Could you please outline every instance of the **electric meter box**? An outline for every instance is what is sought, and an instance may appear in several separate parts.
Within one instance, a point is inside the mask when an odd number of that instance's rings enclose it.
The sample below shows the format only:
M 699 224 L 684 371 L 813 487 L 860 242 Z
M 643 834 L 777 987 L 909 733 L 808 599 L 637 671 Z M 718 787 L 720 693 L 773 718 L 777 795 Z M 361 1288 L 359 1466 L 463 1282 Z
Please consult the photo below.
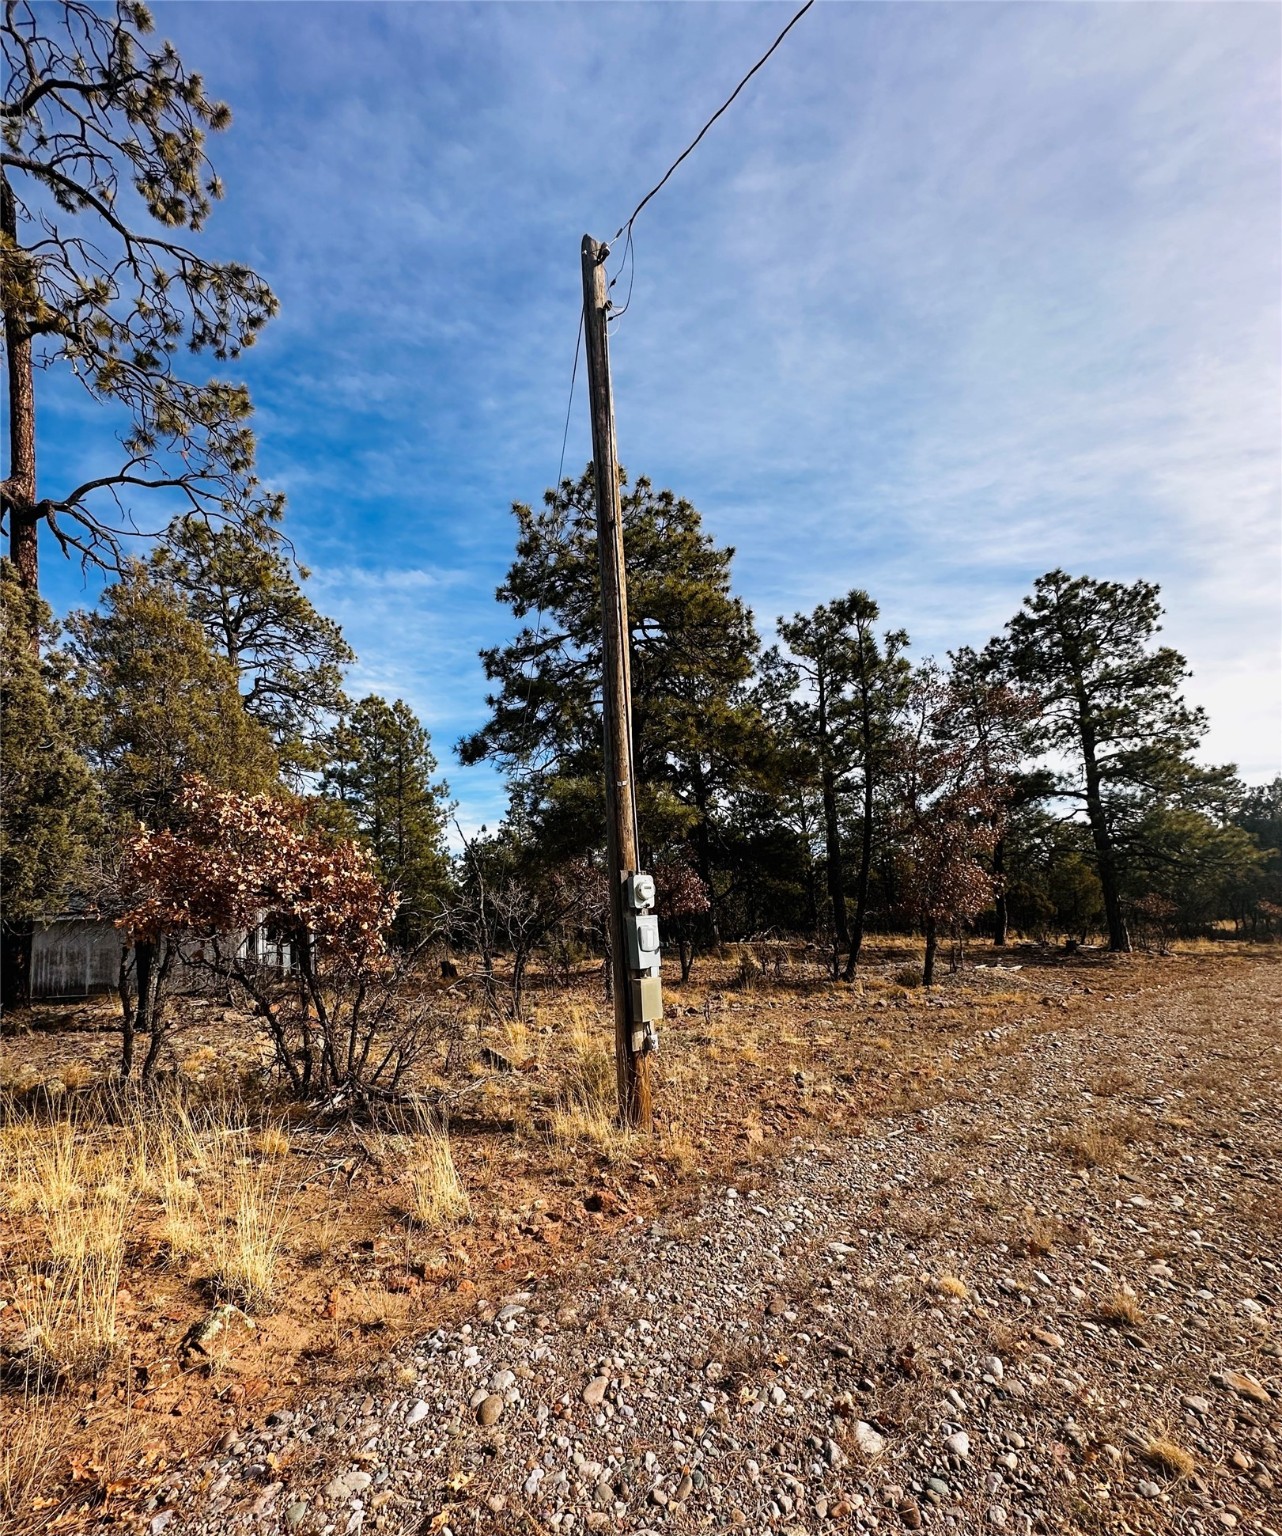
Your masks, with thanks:
M 630 984 L 632 991 L 632 1013 L 635 1020 L 648 1024 L 656 1022 L 662 1018 L 662 999 L 661 982 L 658 974 L 631 978 Z
M 642 873 L 635 873 L 627 876 L 625 891 L 626 905 L 635 911 L 654 907 L 656 894 L 654 876 Z
M 653 914 L 628 912 L 624 914 L 625 944 L 629 969 L 647 973 L 658 972 L 660 965 L 660 944 L 658 919 Z

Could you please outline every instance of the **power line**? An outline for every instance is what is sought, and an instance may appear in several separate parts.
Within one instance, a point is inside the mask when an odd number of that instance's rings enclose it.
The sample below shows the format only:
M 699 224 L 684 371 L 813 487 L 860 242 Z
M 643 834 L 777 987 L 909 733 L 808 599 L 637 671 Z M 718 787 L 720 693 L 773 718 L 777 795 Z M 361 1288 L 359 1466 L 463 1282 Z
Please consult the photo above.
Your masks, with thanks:
M 764 65 L 778 48 L 791 30 L 813 5 L 816 0 L 808 0 L 800 8 L 776 38 L 770 47 L 741 80 L 729 97 L 706 122 L 695 138 L 670 166 L 661 179 L 641 200 L 628 218 L 615 233 L 611 244 L 627 231 L 629 235 L 636 218 L 649 201 L 661 190 L 676 170 L 700 143 L 709 130 L 735 100 L 749 81 Z
M 577 368 L 583 340 L 584 316 L 580 308 L 577 334 L 558 470 L 553 492 L 553 505 L 554 511 L 560 497 L 577 376 Z M 535 722 L 531 714 L 531 694 L 535 677 L 526 673 L 522 667 L 522 681 L 525 685 L 525 714 L 519 758 L 524 759 L 529 757 Z M 535 668 L 538 664 L 538 650 L 542 637 L 545 613 L 544 594 L 540 592 L 537 607 L 538 613 L 530 659 Z M 532 775 L 531 770 L 516 770 L 514 777 L 528 782 Z

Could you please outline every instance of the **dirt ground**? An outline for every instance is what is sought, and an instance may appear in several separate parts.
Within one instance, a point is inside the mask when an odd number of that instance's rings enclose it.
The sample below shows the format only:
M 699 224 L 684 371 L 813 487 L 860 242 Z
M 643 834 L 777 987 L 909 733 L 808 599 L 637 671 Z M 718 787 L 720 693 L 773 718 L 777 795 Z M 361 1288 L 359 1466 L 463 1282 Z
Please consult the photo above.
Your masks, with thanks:
M 911 984 L 909 947 L 885 947 L 850 987 L 774 953 L 761 968 L 736 957 L 668 991 L 653 1139 L 623 1136 L 610 1123 L 609 1023 L 594 981 L 535 991 L 526 1021 L 497 1026 L 468 1014 L 428 1064 L 420 1090 L 450 1098 L 449 1152 L 468 1210 L 441 1203 L 438 1137 L 413 1124 L 391 1129 L 326 1123 L 272 1096 L 251 1022 L 218 1006 L 191 1006 L 148 1134 L 104 1114 L 101 1090 L 118 1048 L 109 1004 L 40 1012 L 3 1042 L 0 1255 L 0 1503 L 14 1529 L 167 1522 L 166 1510 L 199 1511 L 180 1489 L 215 1485 L 210 1460 L 279 1415 L 354 1399 L 387 1403 L 416 1376 L 416 1342 L 493 1319 L 513 1293 L 555 1297 L 560 1310 L 660 1229 L 682 1250 L 737 1187 L 779 1192 L 833 1178 L 843 1197 L 842 1270 L 870 1279 L 873 1311 L 894 1327 L 904 1293 L 928 1290 L 949 1329 L 982 1333 L 1014 1379 L 1032 1354 L 1072 1353 L 1077 1438 L 1060 1422 L 1044 1448 L 1047 1466 L 1068 1470 L 1034 1507 L 1043 1529 L 1267 1528 L 1278 1498 L 1279 1304 L 1282 1204 L 1278 953 L 1222 943 L 1161 957 L 980 950 L 929 994 Z M 876 1528 L 880 1506 L 900 1525 L 957 1522 L 911 1467 L 807 1503 L 790 1485 L 761 1502 L 730 1488 L 701 1507 L 710 1522 L 809 1528 L 828 1520 Z M 301 1436 L 263 1485 L 227 1494 L 198 1528 L 225 1530 L 275 1486 L 257 1519 L 315 1531 L 353 1529 L 301 1486 L 335 1469 Z M 48 1299 L 88 1230 L 106 1232 L 86 1271 L 114 1291 L 90 1342 L 37 1372 L 32 1319 L 57 1315 L 76 1344 L 73 1306 L 51 1314 Z M 909 1457 L 911 1411 L 858 1397 L 814 1434 L 858 1463 L 857 1424 Z M 406 1494 L 389 1469 L 382 1502 L 356 1519 L 399 1531 L 426 1528 L 455 1497 L 420 1481 Z M 645 1499 L 589 1508 L 588 1528 L 629 1530 L 690 1515 L 700 1503 Z M 754 1279 L 779 1317 L 797 1311 L 795 1273 L 771 1259 Z M 1176 1394 L 1156 1415 L 1119 1365 L 1133 1361 Z M 1231 1431 L 1180 1398 L 1234 1402 Z M 1199 1318 L 1187 1327 L 1164 1290 L 1185 1287 Z M 806 1403 L 841 1397 L 801 1370 Z M 247 1253 L 264 1271 L 252 1287 L 227 1256 Z M 980 1490 L 973 1518 L 1007 1507 Z M 957 1498 L 972 1494 L 958 1476 L 940 1479 Z

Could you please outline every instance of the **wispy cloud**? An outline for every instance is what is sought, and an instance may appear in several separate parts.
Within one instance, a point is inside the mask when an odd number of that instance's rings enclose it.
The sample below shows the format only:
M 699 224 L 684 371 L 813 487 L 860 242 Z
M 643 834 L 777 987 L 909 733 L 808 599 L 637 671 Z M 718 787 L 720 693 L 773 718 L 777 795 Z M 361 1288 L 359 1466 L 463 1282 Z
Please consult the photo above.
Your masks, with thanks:
M 634 296 L 613 343 L 623 461 L 692 498 L 718 538 L 737 547 L 736 580 L 763 623 L 858 585 L 926 652 L 986 639 L 1048 567 L 1163 583 L 1170 639 L 1186 652 L 1215 727 L 1207 748 L 1258 778 L 1278 771 L 1282 733 L 1279 292 L 1279 14 L 1264 6 L 817 6 L 638 223 Z M 322 605 L 340 618 L 363 659 L 352 686 L 405 696 L 430 724 L 440 754 L 483 717 L 484 680 L 475 652 L 511 631 L 492 595 L 512 555 L 511 499 L 535 500 L 557 470 L 578 302 L 580 233 L 609 234 L 778 27 L 772 6 L 236 6 L 160 7 L 159 24 L 236 109 L 236 127 L 215 150 L 230 196 L 209 227 L 216 247 L 261 266 L 281 293 L 282 313 L 244 367 L 258 403 L 263 477 L 290 492 L 290 522 Z M 494 775 L 448 767 L 473 823 L 502 810 Z M 84 417 L 49 424 L 46 457 L 86 452 Z M 589 456 L 582 394 L 571 425 L 568 467 Z

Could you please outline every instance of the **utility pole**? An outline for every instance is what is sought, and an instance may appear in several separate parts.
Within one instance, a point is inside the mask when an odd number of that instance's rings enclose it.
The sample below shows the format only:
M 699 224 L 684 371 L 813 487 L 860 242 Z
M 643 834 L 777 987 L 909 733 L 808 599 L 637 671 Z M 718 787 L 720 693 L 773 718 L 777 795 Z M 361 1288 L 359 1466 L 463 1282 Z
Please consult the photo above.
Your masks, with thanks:
M 608 854 L 609 917 L 615 1021 L 615 1052 L 620 1121 L 626 1126 L 648 1131 L 653 1123 L 646 1013 L 628 961 L 625 909 L 629 879 L 640 869 L 632 749 L 629 631 L 617 450 L 607 336 L 608 294 L 605 266 L 609 248 L 585 234 L 581 249 L 588 386 L 591 419 L 603 634 L 603 701 Z

